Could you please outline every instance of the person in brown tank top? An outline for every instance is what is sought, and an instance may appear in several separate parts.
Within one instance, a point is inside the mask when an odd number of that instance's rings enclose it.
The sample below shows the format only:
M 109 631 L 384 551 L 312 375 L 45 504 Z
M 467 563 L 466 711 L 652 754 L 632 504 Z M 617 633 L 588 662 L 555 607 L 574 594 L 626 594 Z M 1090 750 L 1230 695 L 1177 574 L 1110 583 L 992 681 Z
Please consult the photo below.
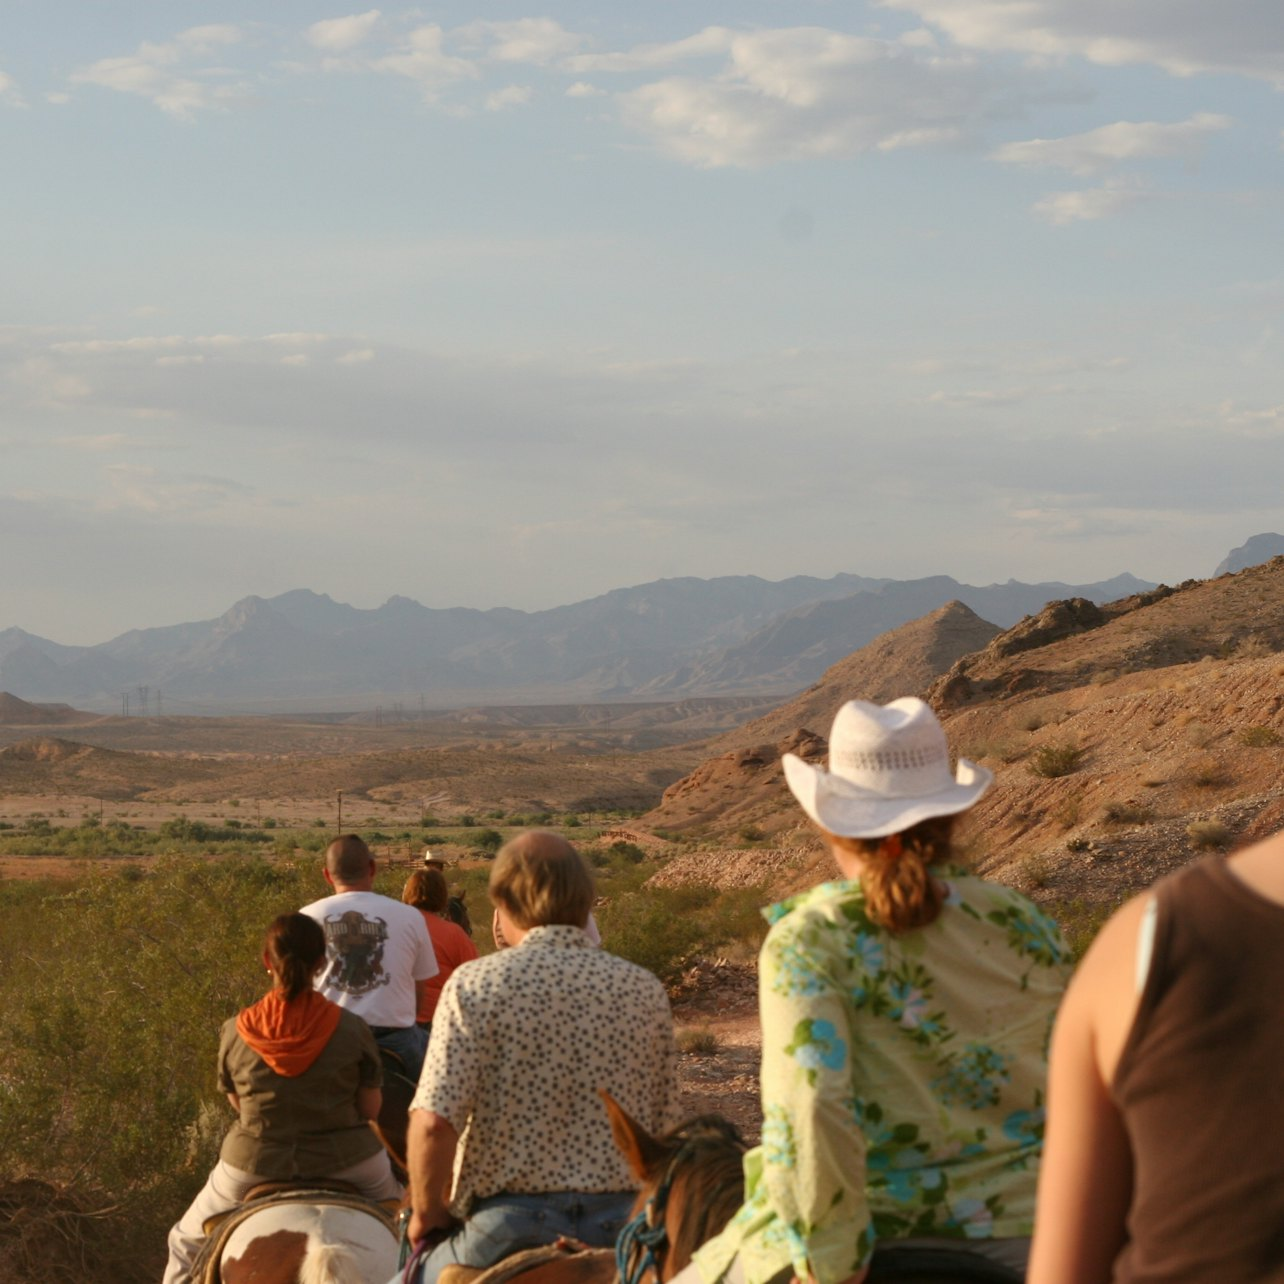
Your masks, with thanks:
M 1028 1284 L 1284 1284 L 1284 857 L 1283 832 L 1227 859 L 1213 858 L 1188 866 L 1122 908 L 1100 933 L 1073 980 L 1057 1021 L 1051 1058 L 1048 1123 Z

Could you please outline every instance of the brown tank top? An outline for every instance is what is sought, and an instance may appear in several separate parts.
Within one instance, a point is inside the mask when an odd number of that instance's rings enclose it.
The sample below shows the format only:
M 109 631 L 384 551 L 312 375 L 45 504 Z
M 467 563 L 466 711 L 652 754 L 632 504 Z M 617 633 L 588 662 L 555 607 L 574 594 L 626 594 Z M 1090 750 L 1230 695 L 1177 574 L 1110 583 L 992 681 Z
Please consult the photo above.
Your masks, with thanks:
M 1158 916 L 1152 961 L 1133 1026 L 1114 1076 L 1113 1094 L 1129 1136 L 1135 1165 L 1128 1243 L 1115 1267 L 1115 1284 L 1276 1284 L 1284 1281 L 1284 908 L 1256 894 L 1234 875 L 1219 857 L 1188 866 L 1157 885 Z

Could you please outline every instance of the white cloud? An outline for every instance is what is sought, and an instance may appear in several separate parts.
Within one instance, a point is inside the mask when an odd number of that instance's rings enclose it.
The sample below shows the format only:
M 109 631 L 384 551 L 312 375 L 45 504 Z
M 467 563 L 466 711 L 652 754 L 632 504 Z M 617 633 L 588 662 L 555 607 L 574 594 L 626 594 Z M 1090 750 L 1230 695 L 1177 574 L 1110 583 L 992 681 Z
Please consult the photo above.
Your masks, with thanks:
M 547 18 L 529 18 L 511 21 L 494 21 L 480 20 L 456 29 L 451 35 L 473 46 L 485 48 L 487 57 L 495 61 L 526 63 L 543 66 L 566 58 L 577 53 L 588 42 L 585 36 L 567 30 L 554 20 Z
M 87 453 L 103 453 L 145 444 L 138 439 L 132 438 L 123 433 L 100 433 L 59 437 L 59 445 Z
M 583 54 L 569 57 L 564 65 L 573 72 L 626 72 L 671 67 L 676 63 L 692 59 L 712 57 L 726 53 L 730 48 L 736 34 L 731 28 L 717 26 L 707 28 L 680 41 L 642 45 L 625 52 Z
M 58 410 L 67 409 L 83 401 L 91 395 L 92 390 L 88 381 L 78 375 L 66 371 L 53 361 L 45 357 L 31 356 L 8 370 L 8 381 L 15 387 L 24 405 Z
M 167 114 L 181 120 L 191 120 L 198 111 L 224 108 L 246 96 L 247 90 L 243 84 L 212 81 L 209 77 L 222 71 L 210 66 L 192 68 L 188 65 L 240 40 L 240 29 L 230 24 L 210 24 L 185 30 L 168 43 L 143 42 L 133 55 L 102 59 L 71 74 L 71 83 L 92 85 L 142 97 Z
M 1236 0 L 1228 5 L 1204 0 L 1024 0 L 878 0 L 885 7 L 906 11 L 942 30 L 964 47 L 1058 58 L 1078 56 L 1103 65 L 1154 64 L 1180 77 L 1205 72 L 1225 72 L 1262 78 L 1284 87 L 1284 10 L 1276 0 Z
M 1150 198 L 1148 193 L 1138 187 L 1107 184 L 1100 188 L 1053 193 L 1037 201 L 1032 208 L 1038 214 L 1054 225 L 1066 225 L 1074 222 L 1099 220 L 1121 213 Z
M 366 348 L 362 349 L 354 349 L 344 353 L 335 359 L 337 364 L 349 366 L 365 364 L 374 359 L 375 353 L 373 349 Z
M 1247 438 L 1270 439 L 1284 436 L 1284 403 L 1255 410 L 1243 409 L 1228 401 L 1219 408 L 1219 416 L 1224 427 L 1238 436 Z
M 292 367 L 302 367 L 309 365 L 309 358 L 307 354 L 297 353 L 280 358 L 280 364 Z
M 983 74 L 971 56 L 942 57 L 896 41 L 875 40 L 817 28 L 793 28 L 732 35 L 726 65 L 711 78 L 670 77 L 619 95 L 625 121 L 672 155 L 694 165 L 751 167 L 791 159 L 935 145 L 971 134 L 995 102 L 995 77 Z
M 25 107 L 26 103 L 16 80 L 10 75 L 0 70 L 0 101 L 12 107 Z
M 1006 164 L 1064 169 L 1081 176 L 1092 176 L 1125 162 L 1160 157 L 1177 157 L 1189 160 L 1201 154 L 1210 134 L 1229 128 L 1233 121 L 1227 116 L 1200 112 L 1186 121 L 1173 124 L 1121 121 L 1079 134 L 1056 139 L 1036 139 L 1005 144 L 992 153 L 992 159 Z
M 206 358 L 204 354 L 188 354 L 186 355 L 174 355 L 158 357 L 154 363 L 159 367 L 179 367 L 204 364 Z
M 583 98 L 604 96 L 606 91 L 596 87 L 590 83 L 582 81 L 577 81 L 567 88 L 565 95 L 572 98 Z
M 56 106 L 66 105 L 72 102 L 72 96 L 64 92 L 48 92 L 44 94 L 45 101 Z
M 404 76 L 417 82 L 426 101 L 434 102 L 446 88 L 463 81 L 478 78 L 479 72 L 472 62 L 446 53 L 444 49 L 444 33 L 438 25 L 424 25 L 415 29 L 403 38 L 396 52 L 364 64 L 368 70 Z
M 511 85 L 491 93 L 485 98 L 485 106 L 488 111 L 498 111 L 513 106 L 523 105 L 531 101 L 532 95 L 532 89 L 527 86 Z
M 315 22 L 306 30 L 306 38 L 314 47 L 334 53 L 344 53 L 365 42 L 373 32 L 380 18 L 380 10 L 373 9 L 364 13 Z

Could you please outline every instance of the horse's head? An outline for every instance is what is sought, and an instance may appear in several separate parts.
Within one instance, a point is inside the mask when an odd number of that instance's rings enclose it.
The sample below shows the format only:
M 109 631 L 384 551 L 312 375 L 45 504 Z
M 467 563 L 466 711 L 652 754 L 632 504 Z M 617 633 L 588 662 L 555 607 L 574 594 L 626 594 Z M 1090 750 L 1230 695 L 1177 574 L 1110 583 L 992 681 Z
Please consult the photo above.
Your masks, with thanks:
M 746 1147 L 734 1125 L 716 1115 L 699 1116 L 660 1138 L 652 1136 L 604 1090 L 603 1096 L 615 1141 L 643 1188 L 634 1207 L 634 1216 L 619 1241 L 617 1252 L 621 1284 L 640 1284 L 650 1271 L 661 1284 L 688 1264 L 695 1249 L 721 1230 L 744 1201 L 742 1160 Z

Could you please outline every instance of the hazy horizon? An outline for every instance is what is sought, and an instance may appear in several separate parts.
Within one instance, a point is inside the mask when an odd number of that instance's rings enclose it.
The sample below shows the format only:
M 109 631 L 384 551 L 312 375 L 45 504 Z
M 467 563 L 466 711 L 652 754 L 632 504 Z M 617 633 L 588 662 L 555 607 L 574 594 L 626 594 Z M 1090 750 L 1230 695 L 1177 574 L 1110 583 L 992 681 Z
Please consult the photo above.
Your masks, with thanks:
M 1159 582 L 1205 576 L 1251 534 L 1284 528 L 1278 476 L 1284 417 L 1279 230 L 1284 204 L 1284 9 L 1268 0 L 1137 0 L 1125 6 L 1069 0 L 739 0 L 651 8 L 562 0 L 531 10 L 458 3 L 395 10 L 218 0 L 200 6 L 70 3 L 21 7 L 0 47 L 0 123 L 6 145 L 6 289 L 0 303 L 0 624 L 79 646 L 141 628 L 216 617 L 236 600 L 307 587 L 368 610 L 398 593 L 434 607 L 545 609 L 665 577 L 951 576 L 962 582 L 1097 582 L 1125 572 Z

